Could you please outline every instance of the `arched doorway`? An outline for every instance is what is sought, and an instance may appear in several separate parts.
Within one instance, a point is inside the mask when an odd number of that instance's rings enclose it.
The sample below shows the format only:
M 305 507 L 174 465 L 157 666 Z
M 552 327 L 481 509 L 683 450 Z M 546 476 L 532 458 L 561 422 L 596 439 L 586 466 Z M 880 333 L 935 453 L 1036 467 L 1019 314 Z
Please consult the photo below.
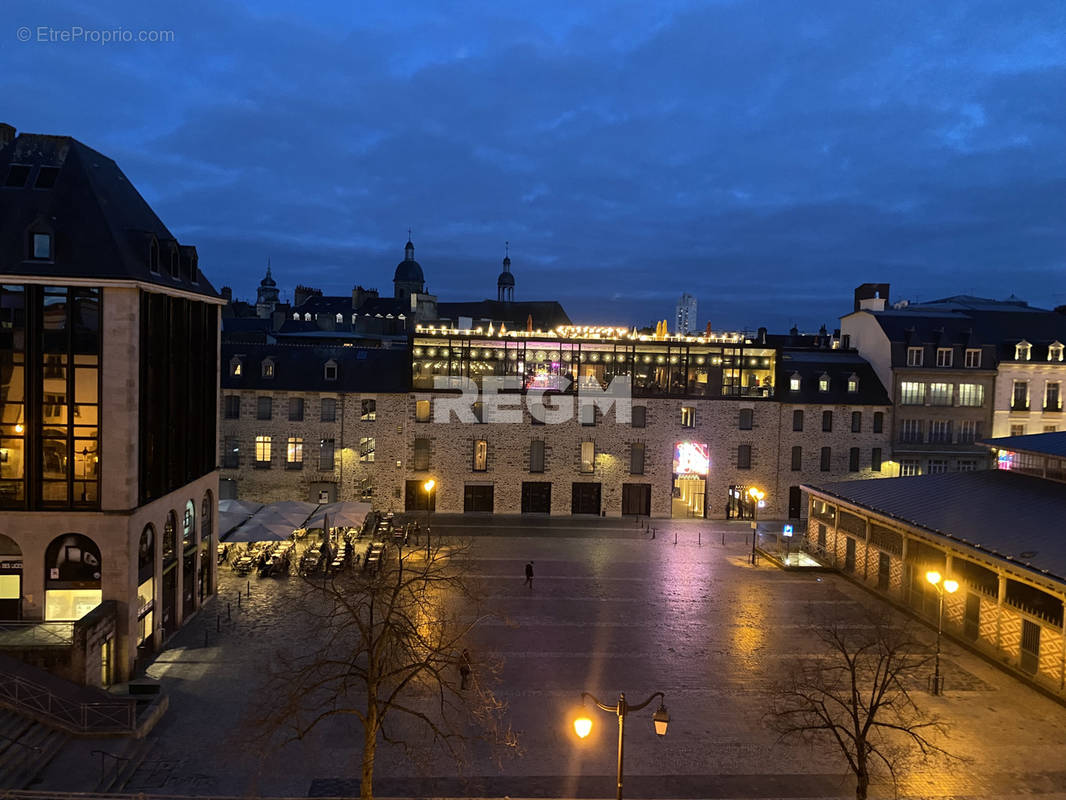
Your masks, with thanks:
M 214 567 L 215 563 L 214 555 L 211 551 L 211 543 L 213 519 L 213 511 L 214 501 L 212 493 L 209 489 L 203 498 L 202 507 L 200 533 L 200 551 L 198 580 L 199 580 L 198 590 L 201 605 L 211 592 L 211 571 Z
M 76 533 L 66 533 L 55 538 L 45 551 L 45 621 L 76 621 L 100 604 L 102 598 L 101 567 L 102 561 L 99 548 L 88 536 Z
M 15 541 L 4 535 L 0 535 L 0 620 L 21 620 L 22 575 L 23 563 L 21 549 Z
M 149 652 L 153 649 L 155 580 L 154 568 L 155 564 L 156 538 L 155 528 L 148 523 L 142 531 L 138 548 L 138 605 L 136 631 L 137 650 Z
M 193 500 L 188 500 L 185 506 L 182 529 L 182 555 L 183 559 L 182 600 L 183 618 L 188 618 L 192 613 L 195 607 L 196 566 L 197 554 L 195 522 L 195 504 Z
M 178 599 L 177 568 L 178 561 L 177 540 L 177 518 L 174 511 L 168 511 L 164 525 L 162 543 L 162 606 L 160 618 L 157 623 L 162 630 L 164 639 L 177 626 L 177 603 Z

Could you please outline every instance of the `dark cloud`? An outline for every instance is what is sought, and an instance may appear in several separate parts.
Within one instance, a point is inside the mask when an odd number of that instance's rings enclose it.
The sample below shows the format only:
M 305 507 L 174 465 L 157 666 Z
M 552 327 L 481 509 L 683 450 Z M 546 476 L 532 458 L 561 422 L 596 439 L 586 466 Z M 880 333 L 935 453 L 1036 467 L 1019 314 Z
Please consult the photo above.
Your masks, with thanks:
M 1012 293 L 1046 305 L 1065 303 L 1064 267 L 1066 23 L 1061 2 L 985 3 L 606 2 L 316 4 L 311 10 L 274 0 L 254 4 L 196 0 L 167 9 L 128 3 L 22 5 L 0 33 L 0 82 L 7 120 L 26 130 L 71 134 L 114 157 L 175 233 L 197 246 L 213 281 L 250 296 L 269 256 L 282 286 L 311 282 L 330 292 L 347 292 L 357 283 L 387 291 L 410 224 L 430 288 L 444 299 L 492 296 L 504 239 L 511 241 L 519 298 L 559 298 L 578 320 L 627 323 L 667 317 L 682 290 L 699 296 L 701 317 L 719 327 L 814 328 L 849 310 L 851 288 L 860 282 L 890 280 L 899 297 L 928 298 L 964 291 L 999 297 Z M 174 30 L 174 43 L 118 45 L 19 43 L 18 25 Z

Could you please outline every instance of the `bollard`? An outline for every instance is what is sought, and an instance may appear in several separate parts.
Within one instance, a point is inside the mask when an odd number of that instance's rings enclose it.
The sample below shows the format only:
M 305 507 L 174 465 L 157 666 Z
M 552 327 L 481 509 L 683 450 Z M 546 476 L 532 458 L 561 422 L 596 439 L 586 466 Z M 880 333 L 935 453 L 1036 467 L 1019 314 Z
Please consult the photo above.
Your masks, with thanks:
M 250 579 L 247 583 L 247 595 L 250 599 Z
M 652 531 L 652 537 L 650 538 L 655 539 L 656 537 L 656 530 L 654 527 L 650 530 Z
M 723 529 L 722 534 L 722 546 L 725 546 L 725 532 Z
M 702 532 L 698 530 L 698 546 L 701 546 L 702 542 L 701 541 L 702 536 Z
M 674 544 L 676 547 L 678 539 L 678 535 L 676 531 L 675 530 Z

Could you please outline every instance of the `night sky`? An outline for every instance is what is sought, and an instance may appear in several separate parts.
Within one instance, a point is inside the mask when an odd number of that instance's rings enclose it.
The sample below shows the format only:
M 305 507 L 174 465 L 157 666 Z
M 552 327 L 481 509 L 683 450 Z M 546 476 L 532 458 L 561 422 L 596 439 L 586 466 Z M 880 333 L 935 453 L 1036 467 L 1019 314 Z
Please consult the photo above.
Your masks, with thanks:
M 1061 0 L 1012 2 L 645 2 L 333 3 L 254 2 L 34 2 L 6 2 L 0 40 L 0 118 L 23 131 L 72 135 L 115 159 L 177 237 L 198 247 L 201 267 L 216 286 L 232 285 L 237 297 L 252 298 L 269 256 L 284 299 L 300 281 L 340 295 L 357 283 L 387 293 L 410 226 L 429 289 L 443 300 L 493 298 L 505 240 L 510 240 L 517 299 L 559 299 L 576 322 L 632 324 L 670 316 L 681 291 L 698 296 L 700 321 L 720 329 L 836 326 L 861 281 L 891 281 L 893 299 L 930 299 L 963 292 L 1002 298 L 1013 293 L 1039 306 L 1066 304 L 1066 5 Z M 42 43 L 38 27 L 174 31 L 171 43 Z M 19 42 L 18 27 L 29 27 L 32 41 Z

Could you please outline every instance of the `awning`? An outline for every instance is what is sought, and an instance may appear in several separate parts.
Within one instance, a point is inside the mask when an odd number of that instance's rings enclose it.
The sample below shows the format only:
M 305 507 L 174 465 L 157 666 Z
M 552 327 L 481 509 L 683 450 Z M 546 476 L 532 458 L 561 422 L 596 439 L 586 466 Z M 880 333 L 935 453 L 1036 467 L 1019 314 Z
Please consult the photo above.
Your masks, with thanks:
M 278 542 L 290 540 L 293 532 L 292 527 L 286 523 L 282 522 L 267 523 L 250 520 L 230 533 L 225 539 L 225 543 L 272 542 Z
M 303 525 L 307 528 L 323 528 L 327 517 L 330 527 L 360 527 L 364 521 L 371 508 L 371 503 L 344 501 L 321 505 Z
M 257 502 L 227 499 L 219 501 L 218 507 L 218 535 L 220 540 L 251 517 L 262 508 L 262 504 Z

